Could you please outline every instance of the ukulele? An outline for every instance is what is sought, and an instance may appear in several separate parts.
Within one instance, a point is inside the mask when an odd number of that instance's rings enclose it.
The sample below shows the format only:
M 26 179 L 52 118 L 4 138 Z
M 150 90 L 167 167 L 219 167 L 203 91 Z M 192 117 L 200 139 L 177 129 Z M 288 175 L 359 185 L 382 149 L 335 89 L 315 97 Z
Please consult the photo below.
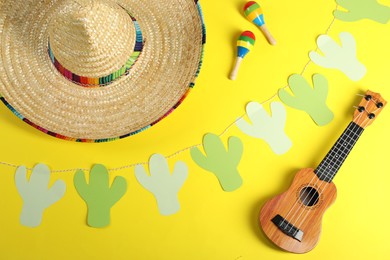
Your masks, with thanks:
M 305 253 L 313 249 L 318 242 L 321 231 L 321 227 L 322 217 L 326 210 L 336 199 L 336 187 L 332 181 L 341 166 L 364 130 L 368 126 L 374 121 L 387 102 L 378 94 L 368 90 L 355 112 L 352 121 L 316 169 L 309 168 L 300 170 L 295 176 L 291 185 L 287 191 L 273 198 L 265 203 L 260 212 L 260 225 L 266 235 L 274 244 L 287 251 L 295 253 Z

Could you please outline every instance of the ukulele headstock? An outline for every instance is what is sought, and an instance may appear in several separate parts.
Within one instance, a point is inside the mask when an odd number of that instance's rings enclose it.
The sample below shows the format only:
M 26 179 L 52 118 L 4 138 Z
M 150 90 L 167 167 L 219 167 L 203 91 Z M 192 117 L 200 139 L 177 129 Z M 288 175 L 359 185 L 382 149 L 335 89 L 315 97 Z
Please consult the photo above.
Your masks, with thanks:
M 385 106 L 386 106 L 387 102 L 383 99 L 379 93 L 376 93 L 371 91 L 367 91 L 354 113 L 353 122 L 354 122 L 360 126 L 360 127 L 365 128 L 373 123 L 373 122 L 377 117 Z

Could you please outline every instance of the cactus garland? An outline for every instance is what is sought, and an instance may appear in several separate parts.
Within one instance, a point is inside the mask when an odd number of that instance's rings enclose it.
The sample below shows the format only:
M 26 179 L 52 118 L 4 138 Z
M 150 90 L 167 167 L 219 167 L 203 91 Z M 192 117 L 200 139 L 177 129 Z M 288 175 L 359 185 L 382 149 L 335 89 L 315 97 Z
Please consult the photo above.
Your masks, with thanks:
M 17 168 L 15 176 L 16 187 L 23 200 L 23 207 L 20 219 L 22 225 L 33 227 L 40 225 L 44 210 L 61 199 L 65 192 L 66 187 L 64 181 L 58 180 L 49 189 L 50 171 L 46 165 L 38 164 L 33 169 L 30 179 L 27 179 L 27 169 L 24 165 Z M 77 191 L 86 203 L 88 207 L 88 224 L 93 227 L 104 227 L 110 223 L 110 208 L 125 194 L 127 186 L 126 181 L 123 177 L 117 176 L 110 188 L 107 168 L 102 165 L 94 165 L 91 170 L 88 185 L 83 171 L 77 171 L 74 177 L 74 184 Z M 242 142 L 236 137 L 230 137 L 227 150 L 218 135 L 206 134 L 203 140 L 205 155 L 197 148 L 192 148 L 190 152 L 194 162 L 203 168 L 215 174 L 224 190 L 229 191 L 237 190 L 242 184 L 242 179 L 237 169 L 243 150 Z M 326 104 L 328 87 L 326 77 L 316 73 L 313 77 L 314 89 L 299 75 L 294 75 L 289 78 L 289 83 L 293 96 L 284 89 L 279 90 L 279 98 L 287 105 L 307 112 L 318 125 L 325 125 L 333 119 L 333 114 Z M 343 44 L 339 45 L 327 35 L 320 36 L 317 41 L 318 47 L 323 55 L 314 51 L 310 52 L 310 59 L 318 65 L 327 68 L 336 68 L 342 71 L 352 80 L 360 80 L 366 73 L 365 67 L 356 58 L 356 48 L 354 38 L 349 33 L 340 33 L 340 39 Z M 253 102 L 247 109 L 247 113 L 252 125 L 244 120 L 237 121 L 237 126 L 245 133 L 254 137 L 264 139 L 276 154 L 282 154 L 290 148 L 291 142 L 282 132 L 285 121 L 285 112 L 282 106 L 274 104 L 271 117 L 265 114 L 261 104 Z M 160 213 L 164 215 L 174 214 L 180 207 L 177 197 L 177 193 L 187 178 L 188 170 L 184 165 L 179 163 L 171 175 L 167 166 L 157 170 L 150 170 L 150 176 L 147 175 L 145 169 L 139 164 L 136 168 L 136 178 L 143 186 L 154 194 L 158 202 Z M 390 8 L 379 4 L 377 0 L 335 0 L 338 4 L 347 9 L 347 13 L 336 9 L 334 13 L 335 18 L 345 21 L 356 21 L 362 19 L 369 19 L 381 23 L 387 23 L 390 19 Z M 164 178 L 167 184 L 174 176 L 178 170 L 180 179 L 173 190 L 161 188 L 158 178 Z M 166 157 L 153 155 L 148 166 L 157 165 L 154 161 L 160 160 L 160 166 L 166 163 Z M 167 201 L 173 202 L 175 211 L 167 207 Z M 355 70 L 344 64 L 353 63 Z M 267 124 L 259 124 L 260 120 L 268 120 Z M 158 200 L 166 194 L 171 194 L 163 199 Z

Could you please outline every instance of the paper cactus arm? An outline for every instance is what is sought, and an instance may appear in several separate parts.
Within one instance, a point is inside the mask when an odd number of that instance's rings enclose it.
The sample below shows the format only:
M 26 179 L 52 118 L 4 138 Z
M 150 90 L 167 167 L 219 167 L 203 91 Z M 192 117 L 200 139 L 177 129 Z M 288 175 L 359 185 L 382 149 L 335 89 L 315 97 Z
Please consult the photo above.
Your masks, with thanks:
M 320 66 L 327 68 L 333 68 L 337 69 L 341 71 L 348 77 L 352 80 L 356 81 L 361 79 L 366 73 L 366 69 L 364 65 L 358 61 L 356 54 L 356 42 L 351 33 L 343 32 L 339 34 L 341 46 L 336 43 L 330 36 L 326 35 L 320 35 L 317 40 L 317 44 L 319 49 L 325 55 L 323 56 L 312 50 L 309 54 L 310 59 L 315 63 Z
M 320 74 L 313 74 L 313 82 L 314 88 L 311 88 L 309 84 L 300 74 L 295 74 L 289 77 L 289 85 L 294 95 L 295 96 L 291 96 L 285 89 L 279 89 L 279 96 L 282 101 L 287 105 L 294 108 L 305 111 L 318 125 L 322 126 L 327 124 L 332 121 L 334 116 L 332 111 L 328 107 L 326 103 L 327 96 L 328 92 L 328 84 L 326 78 Z
M 125 194 L 127 187 L 127 182 L 123 177 L 119 176 L 115 177 L 110 189 L 109 182 L 109 175 L 107 169 L 102 165 L 97 164 L 93 166 L 90 172 L 89 184 L 87 184 L 84 172 L 79 170 L 76 173 L 74 177 L 74 184 L 77 191 L 81 197 L 86 203 L 88 208 L 88 215 L 87 224 L 93 227 L 104 227 L 110 224 L 110 208 Z
M 79 170 L 75 173 L 74 178 L 74 183 L 78 193 L 85 201 L 89 201 L 88 185 L 86 180 L 84 172 L 80 170 Z
M 59 180 L 55 182 L 48 191 L 47 195 L 47 199 L 48 205 L 51 205 L 55 203 L 61 199 L 64 195 L 66 190 L 66 185 L 64 181 L 60 180 Z
M 188 176 L 188 167 L 185 162 L 179 161 L 175 164 L 174 169 L 172 175 L 172 177 L 176 179 L 177 186 L 180 187 L 184 184 Z
M 285 133 L 284 130 L 286 119 L 286 111 L 284 105 L 280 102 L 272 102 L 271 107 L 272 117 L 266 112 L 262 105 L 256 102 L 250 102 L 246 108 L 246 113 L 253 124 L 249 124 L 246 120 L 242 118 L 235 123 L 241 131 L 246 134 L 253 137 L 262 139 L 267 142 L 267 143 L 276 154 L 282 154 L 288 151 L 292 145 L 292 143 Z
M 328 95 L 328 82 L 324 75 L 318 74 L 314 74 L 313 77 L 313 81 L 314 91 L 316 91 L 316 95 L 318 96 L 318 100 L 322 102 L 322 103 L 326 103 L 326 102 Z
M 20 190 L 24 190 L 26 189 L 28 184 L 27 177 L 27 170 L 25 166 L 19 166 L 16 171 L 15 176 L 15 181 L 18 192 Z M 25 194 L 26 193 L 19 194 L 22 196 L 22 199 Z
M 273 102 L 269 105 L 271 106 L 271 110 L 272 116 L 271 120 L 273 120 L 276 122 L 283 122 L 283 125 L 285 125 L 287 116 L 287 113 L 284 105 L 280 102 Z
M 147 173 L 145 169 L 142 165 L 136 165 L 135 168 L 135 174 L 136 178 L 141 185 L 146 189 L 149 191 L 153 190 L 154 188 L 155 183 L 149 181 L 150 176 Z
M 220 138 L 216 134 L 207 133 L 203 139 L 203 145 L 206 156 L 202 154 L 197 147 L 191 149 L 190 151 L 192 159 L 202 168 L 213 173 L 218 179 L 222 187 L 226 191 L 233 191 L 239 188 L 242 184 L 242 179 L 237 168 L 243 152 L 243 145 L 240 139 L 236 137 L 230 137 L 228 143 L 228 149 L 226 150 Z
M 137 165 L 135 168 L 135 175 L 138 181 L 142 186 L 153 194 L 156 200 L 160 214 L 165 215 L 170 215 L 175 213 L 180 210 L 180 205 L 178 197 L 178 193 L 188 176 L 188 166 L 183 162 L 176 162 L 172 175 L 170 173 L 168 163 L 164 156 L 159 154 L 153 154 L 149 161 L 150 177 L 147 173 L 145 169 L 142 165 Z
M 243 151 L 243 144 L 241 140 L 237 137 L 233 136 L 228 139 L 228 150 L 227 148 L 228 155 L 228 159 L 229 157 L 232 161 L 232 163 L 234 166 L 235 164 L 237 168 L 242 157 Z
M 380 4 L 379 4 L 377 0 L 335 0 L 339 5 L 348 10 L 347 12 L 339 10 L 334 10 L 334 15 L 337 19 L 349 22 L 357 21 L 363 19 L 370 19 L 379 23 L 386 24 L 390 19 L 390 7 Z
M 50 170 L 45 164 L 37 164 L 33 169 L 29 182 L 27 179 L 27 171 L 25 166 L 18 167 L 15 174 L 15 180 L 17 189 L 23 200 L 23 206 L 20 218 L 21 224 L 26 226 L 33 227 L 39 226 L 41 223 L 44 210 L 59 200 L 64 196 L 66 189 L 66 184 L 61 180 L 57 180 L 49 189 L 48 187 L 50 179 Z
M 211 164 L 209 164 L 209 162 L 206 156 L 196 147 L 195 147 L 190 150 L 190 152 L 191 156 L 195 163 L 199 166 L 207 171 L 212 171 L 213 169 Z
M 125 194 L 127 190 L 127 184 L 126 179 L 120 176 L 117 176 L 114 180 L 111 186 L 109 196 L 109 201 L 111 205 L 113 205 L 119 201 Z

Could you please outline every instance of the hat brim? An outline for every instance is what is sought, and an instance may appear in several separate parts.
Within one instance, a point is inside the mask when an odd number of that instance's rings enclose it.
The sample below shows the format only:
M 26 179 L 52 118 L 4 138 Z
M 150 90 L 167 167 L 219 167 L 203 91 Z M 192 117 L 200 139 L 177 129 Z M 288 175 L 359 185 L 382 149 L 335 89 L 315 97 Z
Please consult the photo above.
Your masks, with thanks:
M 52 1 L 50 5 L 37 0 L 29 5 L 5 1 L 0 8 L 0 46 L 1 50 L 0 65 L 0 98 L 7 107 L 22 120 L 41 131 L 58 138 L 82 142 L 104 142 L 123 138 L 140 132 L 149 128 L 164 118 L 179 106 L 192 88 L 201 67 L 205 40 L 205 28 L 200 5 L 194 0 L 165 1 L 149 0 L 145 2 L 122 0 L 117 2 L 132 13 L 138 20 L 146 41 L 143 52 L 129 74 L 108 86 L 94 89 L 84 88 L 68 80 L 56 70 L 47 54 L 48 25 L 59 6 L 57 1 Z

